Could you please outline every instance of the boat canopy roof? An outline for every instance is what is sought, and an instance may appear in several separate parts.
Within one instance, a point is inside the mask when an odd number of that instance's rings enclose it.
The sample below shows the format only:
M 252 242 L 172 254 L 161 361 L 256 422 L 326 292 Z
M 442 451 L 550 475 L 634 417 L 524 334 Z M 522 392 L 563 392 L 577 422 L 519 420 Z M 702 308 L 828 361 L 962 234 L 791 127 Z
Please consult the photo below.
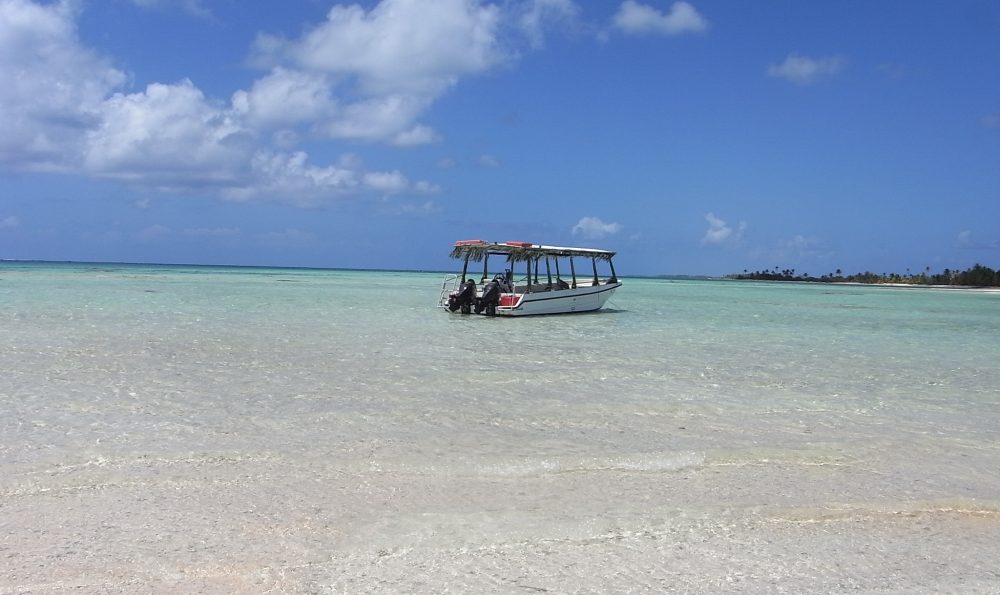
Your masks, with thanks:
M 529 242 L 491 242 L 483 240 L 460 240 L 455 243 L 450 256 L 457 259 L 468 259 L 474 261 L 480 261 L 488 254 L 505 254 L 510 262 L 520 262 L 538 259 L 545 256 L 566 257 L 584 257 L 610 261 L 617 253 L 610 251 L 587 248 L 563 247 L 533 244 Z

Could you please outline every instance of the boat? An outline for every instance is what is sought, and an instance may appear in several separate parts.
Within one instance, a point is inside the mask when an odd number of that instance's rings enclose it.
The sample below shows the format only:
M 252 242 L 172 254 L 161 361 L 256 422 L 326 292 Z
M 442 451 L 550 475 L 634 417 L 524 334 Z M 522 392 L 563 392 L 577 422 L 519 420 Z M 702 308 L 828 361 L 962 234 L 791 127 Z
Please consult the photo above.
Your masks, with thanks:
M 461 240 L 454 243 L 450 256 L 463 262 L 461 272 L 450 275 L 443 281 L 438 305 L 449 312 L 472 313 L 494 316 L 519 316 L 589 312 L 600 310 L 621 285 L 612 262 L 615 252 L 590 248 L 560 247 L 516 241 L 496 242 L 481 240 Z M 587 264 L 583 277 L 578 277 L 577 263 L 581 259 Z M 481 267 L 475 266 L 476 272 L 470 271 L 470 264 L 481 263 Z M 599 274 L 599 268 L 605 273 L 603 277 Z

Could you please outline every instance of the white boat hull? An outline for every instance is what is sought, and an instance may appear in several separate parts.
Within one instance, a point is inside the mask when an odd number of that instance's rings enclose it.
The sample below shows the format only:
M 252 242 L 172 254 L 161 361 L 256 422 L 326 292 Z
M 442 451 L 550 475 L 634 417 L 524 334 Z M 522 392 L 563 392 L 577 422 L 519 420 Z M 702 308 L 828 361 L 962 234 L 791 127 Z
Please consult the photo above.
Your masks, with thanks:
M 497 307 L 497 315 L 504 316 L 519 316 L 587 312 L 601 309 L 621 283 L 609 283 L 596 286 L 579 287 L 575 289 L 554 290 L 521 294 L 501 294 L 501 306 Z M 512 305 L 504 306 L 509 301 L 513 301 Z
M 599 286 L 588 285 L 575 288 L 546 290 L 522 293 L 501 293 L 500 304 L 496 308 L 496 316 L 523 316 L 589 312 L 601 309 L 622 283 L 616 282 L 602 282 Z M 449 290 L 443 289 L 439 306 L 447 310 Z M 443 286 L 450 287 L 453 281 L 447 280 Z M 477 297 L 483 294 L 479 291 Z

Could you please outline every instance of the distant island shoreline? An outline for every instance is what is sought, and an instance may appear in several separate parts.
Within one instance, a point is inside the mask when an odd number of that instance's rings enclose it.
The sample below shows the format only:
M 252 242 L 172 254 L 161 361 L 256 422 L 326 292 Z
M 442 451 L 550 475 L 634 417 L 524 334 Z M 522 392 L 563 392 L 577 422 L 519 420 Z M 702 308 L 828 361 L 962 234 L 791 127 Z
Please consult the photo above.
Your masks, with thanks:
M 833 273 L 816 277 L 806 273 L 796 274 L 795 269 L 778 269 L 738 273 L 726 275 L 725 279 L 742 280 L 867 285 L 945 289 L 1000 290 L 1000 271 L 977 263 L 972 267 L 963 271 L 954 271 L 946 269 L 940 273 L 931 274 L 929 266 L 922 272 L 916 274 L 885 273 L 879 274 L 868 271 L 851 275 L 844 275 L 839 268 Z
M 944 285 L 922 284 L 900 283 L 865 283 L 845 281 L 843 282 L 828 282 L 833 285 L 854 286 L 872 286 L 903 289 L 930 289 L 948 291 L 966 291 L 988 293 L 1000 293 L 1000 286 L 982 286 L 960 285 Z

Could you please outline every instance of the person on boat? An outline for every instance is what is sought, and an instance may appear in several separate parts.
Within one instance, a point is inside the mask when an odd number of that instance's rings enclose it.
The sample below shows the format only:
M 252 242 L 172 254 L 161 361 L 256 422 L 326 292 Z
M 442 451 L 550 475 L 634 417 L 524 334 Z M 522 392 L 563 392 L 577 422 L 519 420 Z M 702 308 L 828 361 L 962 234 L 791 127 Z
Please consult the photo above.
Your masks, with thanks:
M 499 273 L 494 277 L 492 282 L 498 284 L 499 290 L 502 292 L 511 292 L 510 277 L 511 277 L 509 269 L 506 273 Z
M 449 310 L 453 312 L 460 309 L 463 314 L 471 313 L 471 309 L 476 296 L 476 282 L 470 277 L 461 285 L 461 289 L 455 294 L 449 295 Z

